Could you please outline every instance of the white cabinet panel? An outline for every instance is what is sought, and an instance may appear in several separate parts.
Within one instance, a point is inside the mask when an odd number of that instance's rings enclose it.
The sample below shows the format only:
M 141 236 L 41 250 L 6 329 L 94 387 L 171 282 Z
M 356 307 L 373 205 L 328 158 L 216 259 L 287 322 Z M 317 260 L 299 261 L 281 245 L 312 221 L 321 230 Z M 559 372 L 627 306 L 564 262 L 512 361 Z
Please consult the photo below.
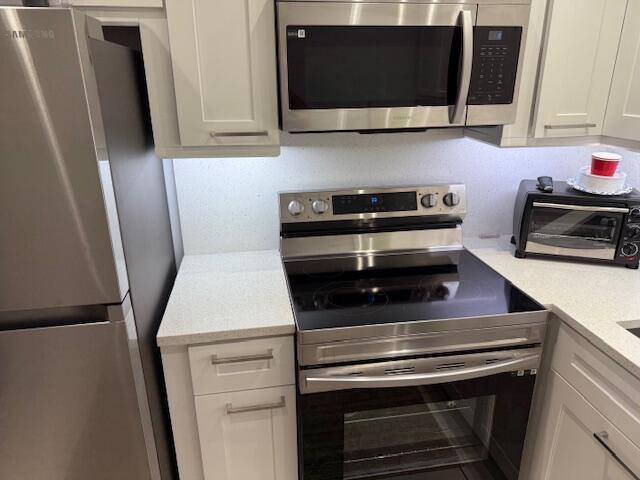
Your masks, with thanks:
M 626 15 L 611 89 L 604 130 L 604 134 L 608 136 L 640 141 L 640 0 L 629 0 L 628 8 Z
M 195 398 L 196 410 L 204 475 L 204 480 L 297 480 L 297 460 L 295 386 L 289 386 L 248 391 L 201 396 Z
M 163 0 L 59 0 L 59 6 L 91 7 L 124 8 L 147 8 L 151 7 L 158 8 L 163 8 Z M 58 4 L 55 0 L 49 3 L 56 7 Z
M 622 465 L 622 462 L 635 473 L 640 473 L 640 450 L 612 424 L 603 417 L 585 398 L 572 387 L 556 372 L 551 371 L 545 403 L 545 410 L 542 415 L 542 422 L 535 445 L 532 467 L 529 478 L 539 480 L 565 480 L 571 478 L 583 480 L 624 480 L 634 478 Z M 598 441 L 595 434 L 599 435 L 608 447 Z M 611 454 L 607 447 L 619 457 L 617 459 Z
M 185 146 L 262 145 L 277 144 L 279 140 L 277 106 L 275 31 L 275 6 L 273 0 L 167 0 L 166 4 L 181 144 Z
M 541 138 L 601 135 L 607 103 L 627 0 L 551 0 L 548 33 L 544 50 L 537 106 L 534 125 L 534 137 Z
M 188 347 L 194 394 L 199 395 L 295 384 L 295 373 L 293 337 L 287 336 L 261 339 L 257 339 L 206 345 L 192 346 Z

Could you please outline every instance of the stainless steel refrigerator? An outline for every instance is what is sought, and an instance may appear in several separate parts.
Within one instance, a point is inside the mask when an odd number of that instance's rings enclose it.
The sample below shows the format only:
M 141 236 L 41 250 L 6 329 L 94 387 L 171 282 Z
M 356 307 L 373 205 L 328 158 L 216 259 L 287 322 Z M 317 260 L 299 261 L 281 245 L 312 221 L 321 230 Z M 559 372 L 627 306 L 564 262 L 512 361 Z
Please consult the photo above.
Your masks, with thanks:
M 100 24 L 70 9 L 0 7 L 0 480 L 141 480 L 174 477 L 171 443 L 155 334 L 177 272 L 162 162 L 153 154 L 140 53 L 104 40 Z

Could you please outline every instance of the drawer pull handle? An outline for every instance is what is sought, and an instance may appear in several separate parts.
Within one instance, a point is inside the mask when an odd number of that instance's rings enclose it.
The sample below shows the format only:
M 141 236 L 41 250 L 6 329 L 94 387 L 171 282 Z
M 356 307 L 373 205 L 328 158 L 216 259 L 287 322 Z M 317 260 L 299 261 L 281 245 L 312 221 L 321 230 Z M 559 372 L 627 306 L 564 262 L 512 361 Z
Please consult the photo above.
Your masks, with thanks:
M 597 127 L 597 123 L 586 123 L 582 124 L 577 124 L 555 125 L 545 125 L 544 128 L 549 130 L 556 129 L 568 129 L 589 128 L 593 128 Z
M 263 354 L 247 355 L 243 356 L 229 357 L 223 357 L 221 358 L 216 355 L 212 355 L 211 363 L 214 365 L 227 364 L 249 362 L 255 361 L 270 360 L 274 359 L 273 350 L 269 349 L 267 353 Z
M 629 473 L 632 478 L 636 480 L 640 480 L 640 477 L 634 473 L 631 469 L 614 451 L 608 444 L 607 442 L 609 435 L 607 431 L 601 431 L 603 432 L 594 433 L 593 436 L 600 444 L 614 459 L 623 469 Z
M 266 404 L 250 406 L 242 407 L 233 407 L 231 403 L 226 403 L 226 412 L 228 415 L 240 413 L 254 412 L 257 411 L 277 409 L 284 408 L 286 405 L 285 397 L 281 396 L 279 401 L 275 403 Z
M 258 131 L 236 132 L 221 132 L 211 131 L 210 136 L 214 138 L 219 137 L 259 137 L 268 136 L 270 132 L 266 131 Z

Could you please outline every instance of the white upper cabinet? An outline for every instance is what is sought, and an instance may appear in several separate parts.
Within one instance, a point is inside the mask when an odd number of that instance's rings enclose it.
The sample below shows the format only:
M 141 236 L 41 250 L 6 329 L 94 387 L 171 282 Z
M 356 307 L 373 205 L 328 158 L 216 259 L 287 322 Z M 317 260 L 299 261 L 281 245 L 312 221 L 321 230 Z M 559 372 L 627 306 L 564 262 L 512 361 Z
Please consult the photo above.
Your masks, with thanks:
M 276 54 L 275 39 L 275 6 L 273 0 L 166 0 L 166 7 L 181 146 L 188 147 L 243 145 L 273 145 L 279 142 L 277 106 Z
M 607 136 L 640 141 L 640 0 L 629 0 L 628 8 L 625 19 L 608 105 L 603 134 Z
M 627 0 L 551 0 L 549 4 L 549 17 L 548 32 L 542 58 L 540 81 L 534 124 L 534 138 L 546 138 L 601 135 L 614 66 L 619 43 L 621 26 L 624 19 Z M 637 31 L 638 19 L 634 19 Z M 636 31 L 636 44 L 639 36 Z

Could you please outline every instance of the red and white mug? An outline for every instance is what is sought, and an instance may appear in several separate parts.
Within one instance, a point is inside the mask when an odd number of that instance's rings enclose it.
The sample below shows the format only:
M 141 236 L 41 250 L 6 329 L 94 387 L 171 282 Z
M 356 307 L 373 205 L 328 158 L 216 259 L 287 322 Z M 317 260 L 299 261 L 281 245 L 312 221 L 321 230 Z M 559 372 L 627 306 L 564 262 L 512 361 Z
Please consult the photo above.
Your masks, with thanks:
M 596 152 L 592 154 L 591 174 L 595 175 L 611 177 L 615 175 L 622 156 L 618 154 L 609 152 Z

